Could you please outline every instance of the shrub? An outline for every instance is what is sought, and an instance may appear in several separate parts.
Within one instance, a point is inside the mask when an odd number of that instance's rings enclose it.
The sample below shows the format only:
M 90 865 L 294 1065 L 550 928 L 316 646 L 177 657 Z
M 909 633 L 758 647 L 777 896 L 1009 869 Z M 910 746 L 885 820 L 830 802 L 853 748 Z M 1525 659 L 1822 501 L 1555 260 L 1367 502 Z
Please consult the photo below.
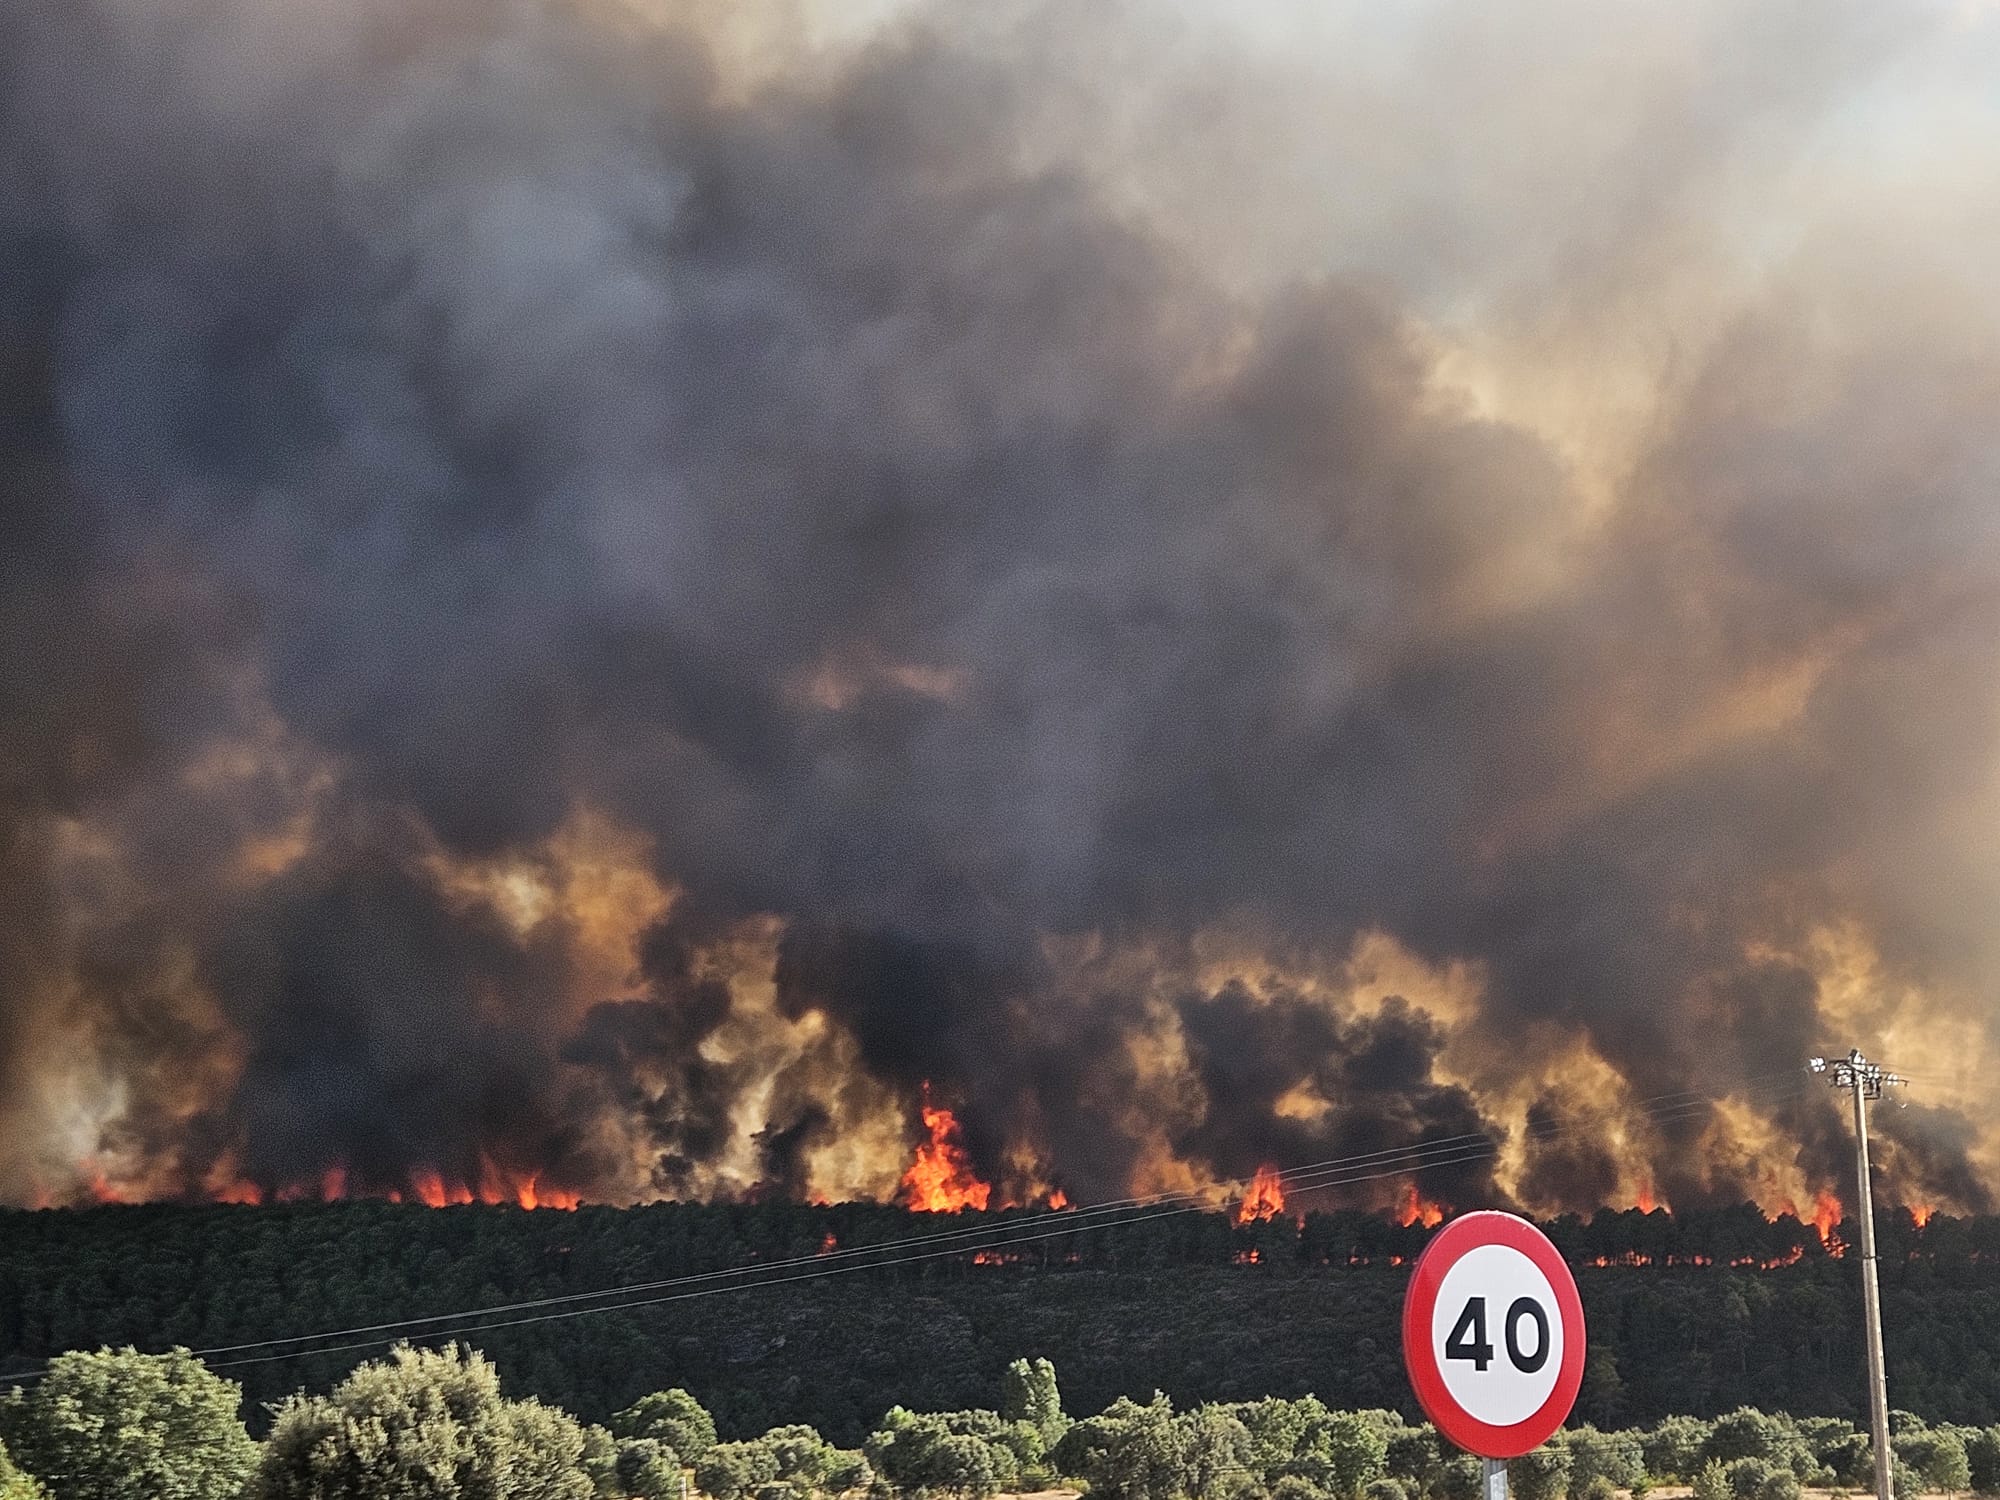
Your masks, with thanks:
M 1311 1422 L 1301 1439 L 1293 1471 L 1306 1475 L 1327 1492 L 1344 1500 L 1361 1495 L 1370 1483 L 1385 1474 L 1387 1443 L 1380 1427 L 1357 1412 L 1331 1412 Z
M 717 1430 L 712 1416 L 693 1395 L 682 1389 L 676 1388 L 648 1394 L 612 1417 L 607 1425 L 613 1435 L 623 1439 L 650 1438 L 667 1445 L 684 1463 L 697 1464 L 717 1442 Z
M 825 1478 L 825 1488 L 830 1494 L 841 1495 L 867 1491 L 875 1482 L 876 1477 L 864 1454 L 855 1450 L 835 1450 Z
M 1937 1428 L 1895 1437 L 1893 1446 L 1897 1455 L 1913 1473 L 1923 1491 L 1953 1493 L 1969 1489 L 1971 1484 L 1969 1461 L 1965 1443 L 1956 1428 Z
M 274 1426 L 245 1495 L 253 1500 L 344 1500 L 353 1496 L 423 1496 L 425 1500 L 476 1500 L 498 1494 L 536 1495 L 539 1500 L 591 1500 L 597 1489 L 585 1464 L 587 1433 L 572 1417 L 535 1400 L 504 1400 L 495 1368 L 476 1352 L 426 1351 L 400 1345 L 386 1361 L 363 1364 L 325 1396 L 294 1396 L 277 1408 Z
M 1442 1459 L 1432 1478 L 1430 1492 L 1438 1500 L 1483 1500 L 1483 1468 L 1480 1460 L 1468 1454 L 1457 1453 Z
M 1572 1494 L 1579 1500 L 1617 1500 L 1619 1490 L 1609 1477 L 1602 1473 L 1594 1473 L 1580 1485 L 1572 1483 Z
M 1704 1465 L 1703 1452 L 1709 1436 L 1709 1424 L 1691 1417 L 1675 1416 L 1664 1419 L 1651 1429 L 1638 1435 L 1645 1470 L 1656 1479 L 1692 1481 Z
M 1986 1427 L 1970 1431 L 1965 1440 L 1969 1469 L 1969 1484 L 1976 1491 L 1989 1494 L 2000 1490 L 2000 1427 Z
M 1410 1493 L 1401 1479 L 1386 1475 L 1369 1483 L 1363 1492 L 1364 1500 L 1411 1500 Z
M 13 1463 L 4 1445 L 0 1443 L 0 1500 L 44 1500 L 45 1493 L 37 1480 L 20 1471 Z
M 1703 1464 L 1691 1480 L 1692 1500 L 1734 1500 L 1728 1477 L 1721 1463 L 1711 1460 Z
M 1864 1489 L 1872 1485 L 1873 1456 L 1871 1443 L 1867 1434 L 1850 1430 L 1842 1436 L 1825 1441 L 1817 1446 L 1815 1452 L 1824 1471 L 1834 1485 Z
M 1588 1425 L 1565 1434 L 1565 1440 L 1572 1457 L 1572 1489 L 1582 1494 L 1593 1479 L 1602 1476 L 1615 1489 L 1632 1489 L 1638 1485 L 1647 1468 L 1639 1437 L 1631 1431 L 1602 1432 Z
M 614 1469 L 618 1487 L 633 1500 L 678 1500 L 682 1478 L 682 1465 L 674 1451 L 656 1439 L 638 1438 L 619 1444 Z
M 218 1376 L 184 1348 L 159 1356 L 128 1349 L 64 1353 L 50 1361 L 44 1379 L 13 1393 L 6 1403 L 6 1437 L 14 1462 L 38 1477 L 55 1500 L 234 1500 L 258 1460 L 258 1450 L 239 1417 L 241 1387 Z
M 1572 1460 L 1567 1444 L 1552 1442 L 1510 1461 L 1508 1467 L 1510 1494 L 1517 1500 L 1566 1500 L 1572 1472 Z
M 1777 1465 L 1762 1457 L 1741 1457 L 1724 1463 L 1723 1468 L 1728 1491 L 1735 1500 L 1757 1500 L 1765 1487 L 1780 1471 Z
M 1436 1432 L 1430 1425 L 1390 1429 L 1385 1436 L 1385 1470 L 1388 1475 L 1410 1481 L 1412 1488 L 1420 1492 L 1428 1483 L 1440 1460 L 1441 1455 Z
M 754 1493 L 757 1487 L 778 1478 L 777 1461 L 769 1450 L 756 1443 L 731 1442 L 714 1444 L 694 1467 L 694 1484 L 712 1500 L 738 1500 L 741 1496 Z

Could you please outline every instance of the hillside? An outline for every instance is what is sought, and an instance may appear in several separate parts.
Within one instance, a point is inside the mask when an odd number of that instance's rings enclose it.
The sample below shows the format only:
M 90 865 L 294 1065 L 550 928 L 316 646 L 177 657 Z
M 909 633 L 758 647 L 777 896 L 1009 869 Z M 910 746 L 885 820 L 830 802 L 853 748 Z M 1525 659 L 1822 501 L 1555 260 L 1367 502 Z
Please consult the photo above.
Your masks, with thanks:
M 550 1212 L 354 1203 L 260 1208 L 159 1206 L 0 1215 L 0 1356 L 16 1369 L 66 1348 L 112 1345 L 217 1347 L 797 1259 L 763 1275 L 805 1278 L 747 1288 L 728 1280 L 658 1291 L 681 1300 L 474 1333 L 512 1385 L 597 1420 L 646 1391 L 684 1384 L 713 1406 L 726 1432 L 753 1433 L 780 1421 L 809 1421 L 840 1442 L 855 1442 L 889 1402 L 946 1408 L 983 1403 L 1008 1359 L 1040 1353 L 1054 1359 L 1078 1410 L 1159 1388 L 1184 1401 L 1314 1392 L 1336 1406 L 1409 1406 L 1395 1335 L 1404 1276 L 1429 1231 L 1354 1213 L 1245 1225 L 1202 1213 L 1036 1241 L 980 1264 L 967 1252 L 889 1268 L 833 1271 L 848 1262 L 819 1252 L 970 1228 L 1007 1234 L 1008 1216 L 914 1216 L 882 1207 L 676 1206 Z M 1579 1414 L 1604 1426 L 1643 1422 L 1671 1412 L 1714 1413 L 1748 1402 L 1804 1414 L 1855 1415 L 1861 1362 L 1854 1262 L 1827 1252 L 1814 1229 L 1742 1208 L 1707 1215 L 1611 1214 L 1548 1226 L 1578 1267 L 1593 1347 Z M 1893 1403 L 1939 1421 L 2000 1421 L 2000 1220 L 1914 1222 L 1903 1213 L 1884 1222 L 1883 1273 Z M 229 1353 L 211 1357 L 259 1403 L 301 1386 L 325 1388 L 373 1347 L 231 1366 Z

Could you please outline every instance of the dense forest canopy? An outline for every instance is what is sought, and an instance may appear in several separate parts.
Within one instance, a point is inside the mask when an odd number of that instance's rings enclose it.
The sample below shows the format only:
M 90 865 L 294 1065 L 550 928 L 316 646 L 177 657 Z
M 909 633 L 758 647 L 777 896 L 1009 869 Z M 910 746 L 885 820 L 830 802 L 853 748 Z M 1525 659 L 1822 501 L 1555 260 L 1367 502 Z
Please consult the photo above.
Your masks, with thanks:
M 1058 1361 L 1075 1396 L 1088 1407 L 1161 1389 L 1183 1402 L 1315 1393 L 1336 1404 L 1411 1410 L 1396 1338 L 1406 1268 L 1431 1231 L 1358 1212 L 1239 1222 L 1226 1214 L 1186 1213 L 1029 1239 L 1064 1215 L 915 1215 L 873 1205 L 663 1205 L 561 1212 L 468 1206 L 438 1210 L 364 1202 L 243 1207 L 150 1206 L 0 1214 L 0 1358 L 22 1371 L 63 1350 L 111 1345 L 206 1350 L 746 1268 L 750 1274 L 654 1290 L 677 1299 L 639 1306 L 584 1302 L 588 1315 L 486 1328 L 526 1312 L 443 1322 L 415 1331 L 465 1334 L 491 1355 L 512 1385 L 597 1421 L 649 1390 L 681 1385 L 698 1393 L 732 1435 L 799 1420 L 850 1443 L 895 1399 L 923 1406 L 975 1405 L 1011 1358 L 1042 1353 Z M 1708 1213 L 1607 1212 L 1545 1226 L 1579 1272 L 1593 1350 L 1578 1411 L 1601 1425 L 1722 1411 L 1750 1401 L 1807 1414 L 1854 1416 L 1860 1396 L 1859 1290 L 1841 1230 L 1767 1219 L 1747 1205 Z M 1900 1209 L 1880 1221 L 1892 1400 L 1935 1420 L 2000 1421 L 2000 1218 L 1916 1220 Z M 250 1410 L 300 1387 L 323 1391 L 382 1345 L 311 1353 L 334 1340 L 211 1355 L 247 1388 Z M 968 1231 L 941 1246 L 921 1236 Z

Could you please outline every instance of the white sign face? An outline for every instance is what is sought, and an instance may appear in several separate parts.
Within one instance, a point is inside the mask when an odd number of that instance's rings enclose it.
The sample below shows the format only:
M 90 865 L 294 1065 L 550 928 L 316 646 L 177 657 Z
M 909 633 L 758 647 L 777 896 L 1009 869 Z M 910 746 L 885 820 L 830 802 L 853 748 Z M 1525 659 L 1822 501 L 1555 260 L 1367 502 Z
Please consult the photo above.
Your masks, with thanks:
M 1545 1405 L 1556 1385 L 1563 1363 L 1563 1328 L 1556 1295 L 1547 1275 L 1524 1253 L 1504 1244 L 1484 1244 L 1466 1251 L 1442 1277 L 1432 1316 L 1430 1348 L 1451 1397 L 1472 1417 L 1498 1428 L 1525 1422 Z

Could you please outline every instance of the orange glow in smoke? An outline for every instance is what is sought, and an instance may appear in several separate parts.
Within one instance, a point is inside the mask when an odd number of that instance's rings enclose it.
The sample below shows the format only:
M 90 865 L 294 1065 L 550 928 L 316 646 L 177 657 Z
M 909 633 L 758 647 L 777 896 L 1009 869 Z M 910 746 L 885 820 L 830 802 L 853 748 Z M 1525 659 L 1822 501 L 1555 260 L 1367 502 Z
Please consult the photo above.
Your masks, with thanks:
M 992 1195 L 991 1185 L 978 1179 L 964 1145 L 959 1125 L 950 1109 L 931 1104 L 928 1082 L 924 1086 L 921 1114 L 930 1139 L 918 1145 L 914 1159 L 902 1179 L 900 1200 L 910 1209 L 926 1212 L 959 1212 L 966 1209 L 985 1210 Z
M 1274 1218 L 1284 1210 L 1285 1198 L 1279 1173 L 1275 1167 L 1267 1164 L 1259 1167 L 1237 1211 L 1236 1222 L 1242 1224 Z

